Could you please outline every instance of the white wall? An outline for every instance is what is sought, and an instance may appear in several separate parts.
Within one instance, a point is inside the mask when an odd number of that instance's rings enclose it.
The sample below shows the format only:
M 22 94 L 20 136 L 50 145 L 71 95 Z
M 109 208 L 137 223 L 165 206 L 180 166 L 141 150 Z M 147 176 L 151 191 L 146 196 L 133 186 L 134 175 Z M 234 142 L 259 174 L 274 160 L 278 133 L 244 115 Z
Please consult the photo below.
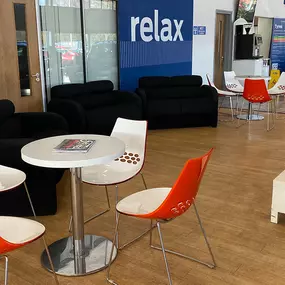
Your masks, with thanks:
M 256 12 L 255 16 L 263 17 L 276 18 L 285 18 L 285 9 L 284 0 L 258 0 L 257 3 Z
M 236 17 L 237 0 L 209 0 L 205 1 L 199 0 L 194 0 L 194 26 L 207 26 L 207 36 L 193 36 L 193 74 L 201 75 L 206 83 L 206 74 L 208 73 L 213 77 L 214 65 L 214 60 L 215 38 L 215 32 L 216 10 L 220 10 L 233 11 L 233 17 Z M 268 0 L 271 1 L 282 1 L 280 0 Z
M 261 35 L 263 39 L 263 43 L 260 48 L 260 54 L 264 56 L 264 58 L 269 58 L 270 49 L 271 45 L 272 31 L 272 25 L 273 19 L 269 18 L 259 17 L 258 21 L 258 25 L 256 33 Z

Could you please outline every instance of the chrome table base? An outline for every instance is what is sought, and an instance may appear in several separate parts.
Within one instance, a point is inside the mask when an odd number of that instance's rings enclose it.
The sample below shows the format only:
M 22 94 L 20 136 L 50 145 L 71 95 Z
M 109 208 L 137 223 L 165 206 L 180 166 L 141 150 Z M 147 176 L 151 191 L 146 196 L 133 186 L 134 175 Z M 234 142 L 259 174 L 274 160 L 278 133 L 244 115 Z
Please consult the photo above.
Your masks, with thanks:
M 77 259 L 76 264 L 75 263 L 73 244 L 73 237 L 64 238 L 55 242 L 48 247 L 50 252 L 51 258 L 53 262 L 55 268 L 55 272 L 59 275 L 68 276 L 82 276 L 98 272 L 108 267 L 108 265 L 112 248 L 112 242 L 107 239 L 103 237 L 92 235 L 85 235 L 84 239 L 85 249 L 84 255 Z M 52 271 L 48 258 L 46 251 L 44 251 L 41 258 L 42 264 L 47 270 Z M 117 254 L 117 249 L 113 250 L 112 262 L 116 258 Z
M 55 269 L 55 273 L 64 276 L 82 276 L 97 272 L 107 267 L 111 256 L 112 242 L 107 239 L 106 238 L 94 235 L 84 235 L 84 219 L 83 198 L 81 186 L 82 185 L 81 172 L 81 168 L 70 168 L 71 176 L 71 204 L 73 220 L 72 221 L 72 231 L 73 235 L 72 237 L 64 238 L 55 242 L 48 247 L 50 252 L 51 259 Z M 45 268 L 51 271 L 50 265 L 46 251 L 44 251 L 42 255 L 42 263 Z M 113 261 L 117 254 L 117 247 L 113 252 L 111 261 Z
M 257 121 L 259 121 L 264 120 L 264 116 L 258 115 L 238 115 L 237 118 L 241 120 Z

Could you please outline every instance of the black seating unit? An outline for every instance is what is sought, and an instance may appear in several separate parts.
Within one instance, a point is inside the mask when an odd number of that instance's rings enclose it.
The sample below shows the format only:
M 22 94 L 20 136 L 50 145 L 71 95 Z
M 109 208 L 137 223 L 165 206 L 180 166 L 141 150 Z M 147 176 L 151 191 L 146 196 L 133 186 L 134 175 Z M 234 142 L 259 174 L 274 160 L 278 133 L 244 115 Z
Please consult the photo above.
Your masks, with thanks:
M 112 81 L 104 80 L 102 81 L 95 81 L 82 84 L 69 84 L 53 87 L 51 91 L 51 100 L 48 105 L 48 111 L 60 114 L 67 120 L 71 133 L 80 133 L 99 134 L 110 135 L 111 132 L 118 117 L 129 119 L 139 120 L 142 119 L 142 102 L 139 96 L 135 93 L 120 91 L 115 91 Z
M 207 85 L 202 85 L 202 78 L 199 76 L 180 76 L 168 77 L 155 76 L 151 77 L 144 77 L 139 79 L 139 87 L 136 92 L 142 99 L 143 103 L 143 113 L 144 119 L 148 120 L 149 128 L 155 129 L 166 128 L 175 128 L 190 127 L 209 126 L 216 127 L 218 120 L 218 95 L 215 89 Z
M 12 102 L 8 100 L 0 100 L 0 164 L 6 166 L 15 168 L 21 170 L 26 173 L 27 177 L 26 181 L 37 215 L 51 215 L 56 213 L 57 209 L 56 185 L 60 180 L 64 172 L 62 169 L 54 169 L 42 168 L 30 165 L 24 162 L 21 157 L 21 148 L 27 144 L 35 140 L 56 135 L 68 134 L 68 125 L 64 118 L 56 114 L 48 113 L 15 113 L 15 108 Z M 32 216 L 31 208 L 23 185 L 20 186 L 10 191 L 0 193 L 1 206 L 0 209 L 0 215 L 27 216 Z

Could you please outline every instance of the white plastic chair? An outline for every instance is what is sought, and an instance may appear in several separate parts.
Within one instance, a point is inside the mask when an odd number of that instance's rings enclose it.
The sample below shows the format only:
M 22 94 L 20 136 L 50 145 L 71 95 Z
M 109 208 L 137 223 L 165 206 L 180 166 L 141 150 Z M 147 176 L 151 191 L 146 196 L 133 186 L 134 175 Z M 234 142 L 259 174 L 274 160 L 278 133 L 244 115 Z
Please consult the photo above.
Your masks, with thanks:
M 238 98 L 237 93 L 233 93 L 235 92 L 221 90 L 216 87 L 214 83 L 211 79 L 209 74 L 206 74 L 207 79 L 210 86 L 216 89 L 219 96 L 223 98 L 221 103 L 219 109 L 221 108 L 224 102 L 224 99 L 227 98 L 229 99 L 231 111 L 232 119 L 233 122 L 234 120 L 234 111 L 233 106 L 232 97 L 236 97 L 237 101 L 237 105 L 238 103 Z
M 282 73 L 276 84 L 272 88 L 268 90 L 269 95 L 277 95 L 275 96 L 285 95 L 285 72 L 282 72 Z
M 236 77 L 236 75 L 234 71 L 225 71 L 224 74 L 225 81 L 226 87 L 228 90 L 241 95 L 243 94 L 244 88 L 240 83 L 235 77 Z
M 8 284 L 8 257 L 3 254 L 12 250 L 23 246 L 26 244 L 30 243 L 39 238 L 42 237 L 45 249 L 47 253 L 51 268 L 54 276 L 55 284 L 59 285 L 57 277 L 55 273 L 54 267 L 44 235 L 45 231 L 45 227 L 39 223 L 35 221 L 20 218 L 10 217 L 6 217 L 0 216 L 0 238 L 4 239 L 9 245 L 4 248 L 8 250 L 6 251 L 0 248 L 0 259 L 5 257 L 5 285 Z M 24 184 L 25 189 L 35 220 L 37 220 L 36 214 L 34 208 L 25 180 L 26 180 L 26 174 L 20 170 L 0 165 L 0 192 L 4 192 L 12 190 L 17 191 L 13 189 L 19 186 L 19 185 Z
M 143 175 L 141 171 L 144 165 L 146 148 L 147 130 L 147 121 L 140 121 L 118 118 L 112 132 L 111 137 L 115 137 L 121 140 L 125 143 L 125 151 L 124 155 L 108 164 L 82 168 L 82 182 L 99 186 L 105 186 L 106 195 L 108 204 L 108 209 L 86 220 L 85 223 L 86 223 L 105 213 L 110 210 L 110 205 L 107 187 L 113 185 L 116 187 L 116 205 L 118 202 L 118 185 L 127 181 L 140 174 L 145 188 L 147 189 L 146 183 Z M 123 248 L 144 235 L 149 232 L 149 230 L 131 242 L 124 245 L 120 248 Z M 117 245 L 119 248 L 119 243 L 117 239 Z M 69 228 L 71 231 L 71 222 Z
M 282 73 L 276 84 L 272 88 L 268 90 L 269 95 L 276 98 L 272 98 L 275 99 L 276 99 L 276 108 L 278 108 L 280 97 L 281 96 L 285 96 L 285 72 L 282 72 Z
M 7 216 L 0 216 L 0 259 L 5 258 L 5 271 L 4 284 L 8 285 L 8 258 L 5 254 L 22 247 L 38 239 L 44 235 L 45 231 L 45 227 L 41 224 L 35 221 L 27 219 L 15 217 Z

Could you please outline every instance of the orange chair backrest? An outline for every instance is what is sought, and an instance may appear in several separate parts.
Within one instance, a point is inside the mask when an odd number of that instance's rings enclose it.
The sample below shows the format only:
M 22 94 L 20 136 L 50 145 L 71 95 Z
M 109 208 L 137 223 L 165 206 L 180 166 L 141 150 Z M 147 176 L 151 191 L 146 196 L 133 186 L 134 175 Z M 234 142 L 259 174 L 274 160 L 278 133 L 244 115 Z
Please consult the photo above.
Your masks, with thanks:
M 159 219 L 169 219 L 174 218 L 181 215 L 189 209 L 193 202 L 198 192 L 200 183 L 201 181 L 210 157 L 214 149 L 211 149 L 210 151 L 201 157 L 188 160 L 170 192 L 163 203 L 152 213 L 142 216 L 146 218 Z
M 266 87 L 265 80 L 261 79 L 256 80 L 246 79 L 245 82 L 243 97 L 248 101 L 252 103 L 263 103 L 267 102 L 271 100 L 271 98 L 268 93 L 268 91 Z

